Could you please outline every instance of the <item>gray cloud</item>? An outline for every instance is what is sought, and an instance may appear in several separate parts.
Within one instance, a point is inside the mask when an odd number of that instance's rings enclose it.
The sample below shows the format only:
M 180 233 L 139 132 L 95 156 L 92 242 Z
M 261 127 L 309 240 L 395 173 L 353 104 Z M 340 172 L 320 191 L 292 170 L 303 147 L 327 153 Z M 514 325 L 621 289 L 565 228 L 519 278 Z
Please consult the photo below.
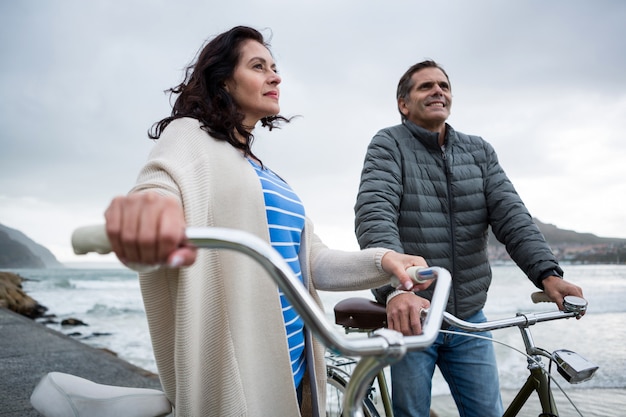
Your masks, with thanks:
M 85 221 L 98 220 L 111 197 L 129 189 L 152 144 L 145 134 L 150 125 L 171 112 L 164 90 L 180 82 L 183 71 L 205 40 L 237 24 L 252 25 L 268 34 L 283 78 L 281 101 L 283 115 L 303 115 L 277 132 L 257 131 L 256 154 L 295 185 L 323 237 L 330 243 L 353 247 L 352 210 L 363 156 L 370 138 L 379 129 L 399 122 L 394 96 L 397 80 L 410 65 L 427 57 L 444 65 L 452 80 L 454 100 L 451 123 L 457 130 L 481 135 L 495 146 L 504 166 L 535 216 L 563 227 L 603 235 L 626 237 L 626 219 L 617 201 L 626 191 L 622 178 L 626 146 L 621 137 L 626 124 L 625 37 L 626 3 L 608 0 L 502 1 L 493 0 L 433 2 L 281 1 L 216 3 L 194 0 L 178 2 L 134 0 L 122 2 L 68 0 L 61 2 L 3 2 L 0 6 L 0 106 L 0 222 L 19 229 L 62 253 L 72 228 Z M 54 222 L 52 227 L 32 220 L 38 215 Z

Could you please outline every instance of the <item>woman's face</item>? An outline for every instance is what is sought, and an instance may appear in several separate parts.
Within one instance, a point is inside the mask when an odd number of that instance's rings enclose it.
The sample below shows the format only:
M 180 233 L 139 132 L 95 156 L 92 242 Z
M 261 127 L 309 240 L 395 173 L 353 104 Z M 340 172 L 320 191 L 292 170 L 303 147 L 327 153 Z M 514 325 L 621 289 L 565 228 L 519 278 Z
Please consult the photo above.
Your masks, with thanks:
M 280 110 L 279 103 L 279 86 L 281 79 L 277 73 L 275 63 L 268 49 L 258 41 L 248 40 L 242 43 L 240 49 L 240 57 L 231 79 L 226 82 L 226 89 L 245 116 L 243 125 L 252 129 L 261 118 L 278 114 Z

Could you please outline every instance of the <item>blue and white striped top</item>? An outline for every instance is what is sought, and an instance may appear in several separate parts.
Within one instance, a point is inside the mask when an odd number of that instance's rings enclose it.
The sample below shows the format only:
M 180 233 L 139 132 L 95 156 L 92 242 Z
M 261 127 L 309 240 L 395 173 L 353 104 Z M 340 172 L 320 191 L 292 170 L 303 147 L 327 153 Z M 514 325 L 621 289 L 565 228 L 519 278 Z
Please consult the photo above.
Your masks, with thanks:
M 271 246 L 280 253 L 298 278 L 303 281 L 298 255 L 300 248 L 301 238 L 305 222 L 305 214 L 303 205 L 299 198 L 293 191 L 289 185 L 269 169 L 260 167 L 256 162 L 249 160 L 256 172 L 261 182 L 264 196 Z M 305 345 L 303 328 L 305 323 L 280 291 L 280 297 L 289 348 L 293 376 L 296 388 L 300 385 L 306 368 L 305 363 L 306 358 L 304 352 Z

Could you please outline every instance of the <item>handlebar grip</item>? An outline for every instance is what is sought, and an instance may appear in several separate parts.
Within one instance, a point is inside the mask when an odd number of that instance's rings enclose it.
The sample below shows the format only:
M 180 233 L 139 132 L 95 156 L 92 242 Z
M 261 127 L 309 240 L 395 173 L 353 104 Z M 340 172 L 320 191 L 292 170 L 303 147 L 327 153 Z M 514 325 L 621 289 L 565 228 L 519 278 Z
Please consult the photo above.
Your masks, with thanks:
M 434 269 L 426 267 L 416 266 L 408 267 L 406 271 L 411 278 L 414 283 L 419 284 L 424 283 L 430 280 L 437 278 L 437 275 Z
M 433 268 L 418 266 L 412 266 L 406 269 L 406 271 L 409 276 L 414 284 L 421 284 L 426 282 L 437 278 L 437 273 Z M 390 281 L 391 285 L 397 288 L 401 284 L 396 276 L 392 276 Z
M 545 292 L 541 291 L 539 292 L 535 292 L 531 294 L 531 298 L 534 303 L 548 302 L 551 303 L 554 301 L 550 299 Z
M 588 302 L 583 298 L 569 295 L 564 297 L 563 302 L 563 309 L 565 312 L 576 313 L 578 318 L 586 311 Z M 534 303 L 547 302 L 554 302 L 547 296 L 545 292 L 536 292 L 531 294 L 531 298 Z
M 91 252 L 95 252 L 101 254 L 107 254 L 111 252 L 111 247 L 107 236 L 105 227 L 102 223 L 98 225 L 84 226 L 76 229 L 73 233 L 71 239 L 72 246 L 75 254 L 80 255 L 86 254 Z

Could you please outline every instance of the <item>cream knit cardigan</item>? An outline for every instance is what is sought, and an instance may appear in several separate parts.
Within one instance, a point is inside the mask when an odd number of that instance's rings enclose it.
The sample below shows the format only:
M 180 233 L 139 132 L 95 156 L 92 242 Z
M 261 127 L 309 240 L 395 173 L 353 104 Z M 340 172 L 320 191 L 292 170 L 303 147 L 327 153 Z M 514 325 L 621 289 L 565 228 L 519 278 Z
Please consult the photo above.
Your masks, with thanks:
M 201 250 L 193 266 L 174 270 L 164 269 L 140 275 L 141 289 L 159 374 L 164 391 L 174 406 L 177 416 L 209 417 L 246 416 L 296 417 L 300 414 L 293 384 L 284 324 L 276 285 L 251 258 L 233 251 Z M 180 199 L 189 226 L 214 226 L 245 230 L 269 242 L 264 200 L 259 178 L 242 154 L 228 143 L 213 138 L 201 129 L 198 120 L 187 118 L 172 121 L 157 142 L 132 191 L 151 190 Z M 315 289 L 340 291 L 372 288 L 389 283 L 389 276 L 381 270 L 380 261 L 387 249 L 375 249 L 353 252 L 329 250 L 313 232 L 313 225 L 307 218 L 300 253 L 303 277 L 310 293 L 321 307 L 321 302 Z M 302 415 L 325 415 L 325 380 L 324 347 L 307 332 L 308 373 L 305 377 L 305 405 Z M 318 399 L 310 404 L 310 397 Z

